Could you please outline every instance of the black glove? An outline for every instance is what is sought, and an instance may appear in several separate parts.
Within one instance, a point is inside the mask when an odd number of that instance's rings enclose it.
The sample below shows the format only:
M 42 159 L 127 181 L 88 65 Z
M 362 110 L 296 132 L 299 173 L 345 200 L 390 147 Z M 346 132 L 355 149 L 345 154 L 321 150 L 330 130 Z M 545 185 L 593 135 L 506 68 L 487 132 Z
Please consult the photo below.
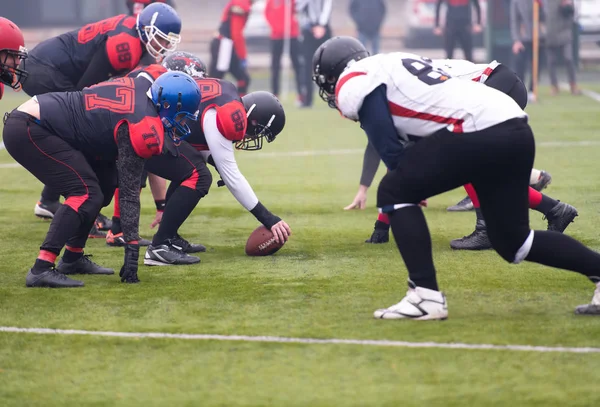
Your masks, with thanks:
M 121 282 L 132 283 L 136 283 L 140 282 L 137 275 L 139 254 L 139 244 L 129 244 L 129 243 L 125 245 L 124 258 L 124 263 L 120 271 L 119 275 L 121 278 Z

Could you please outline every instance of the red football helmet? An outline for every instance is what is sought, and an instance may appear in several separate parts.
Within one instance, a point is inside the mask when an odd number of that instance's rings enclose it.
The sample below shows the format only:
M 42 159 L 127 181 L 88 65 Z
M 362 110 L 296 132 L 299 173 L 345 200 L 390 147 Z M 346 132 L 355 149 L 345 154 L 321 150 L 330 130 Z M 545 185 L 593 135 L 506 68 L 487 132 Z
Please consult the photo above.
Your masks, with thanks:
M 24 46 L 24 38 L 22 33 L 15 23 L 5 18 L 0 17 L 0 81 L 15 89 L 19 89 L 23 80 L 27 77 L 27 72 L 19 68 L 20 61 L 27 58 L 27 50 Z

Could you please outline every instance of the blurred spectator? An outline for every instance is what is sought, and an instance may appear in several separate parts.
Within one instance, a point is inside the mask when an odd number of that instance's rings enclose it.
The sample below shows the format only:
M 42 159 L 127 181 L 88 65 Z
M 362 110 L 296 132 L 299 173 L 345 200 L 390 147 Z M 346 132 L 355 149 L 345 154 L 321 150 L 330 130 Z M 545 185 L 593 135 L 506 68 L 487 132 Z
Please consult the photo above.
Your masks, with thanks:
M 529 92 L 529 101 L 535 101 L 533 90 L 533 68 L 532 64 L 533 54 L 533 3 L 537 0 L 512 0 L 510 10 L 510 21 L 511 35 L 513 42 L 512 51 L 514 55 L 514 71 L 521 79 L 525 83 L 525 78 L 526 72 L 529 67 L 532 73 L 530 80 Z M 541 44 L 544 29 L 540 29 L 540 45 L 539 50 L 542 50 Z M 543 19 L 544 13 L 540 6 L 540 22 Z M 539 72 L 539 64 L 538 65 L 538 74 Z
M 458 41 L 462 48 L 466 60 L 473 61 L 473 33 L 479 33 L 482 31 L 481 22 L 481 10 L 479 0 L 437 0 L 436 9 L 434 34 L 439 35 L 444 34 L 444 46 L 447 59 L 453 59 L 455 43 Z M 445 1 L 447 9 L 444 30 L 440 26 L 440 14 L 441 6 Z M 472 5 L 475 9 L 476 13 L 476 24 L 472 24 Z
M 284 49 L 284 45 L 286 34 L 289 35 L 290 52 L 290 56 L 295 75 L 296 85 L 299 101 L 302 104 L 305 99 L 306 90 L 303 82 L 304 74 L 301 62 L 301 48 L 299 40 L 299 24 L 296 17 L 295 6 L 295 0 L 267 0 L 265 8 L 265 17 L 271 29 L 271 79 L 272 93 L 279 97 L 280 85 L 281 59 Z M 290 31 L 287 34 L 286 29 Z
M 166 3 L 171 6 L 174 7 L 173 1 L 169 0 L 126 0 L 126 5 L 129 11 L 129 15 L 136 16 L 148 5 L 156 2 L 161 3 Z
M 380 35 L 381 28 L 386 12 L 385 0 L 351 0 L 350 7 L 350 14 L 356 25 L 358 33 L 358 39 L 362 42 L 372 55 L 379 53 Z
M 549 72 L 553 94 L 558 94 L 559 90 L 556 69 L 562 58 L 566 68 L 572 94 L 581 94 L 576 82 L 575 65 L 573 60 L 572 33 L 572 28 L 574 21 L 575 12 L 574 5 L 572 0 L 557 0 L 544 3 L 545 19 L 547 32 L 546 35 L 547 59 Z
M 303 80 L 306 85 L 306 97 L 303 103 L 303 107 L 308 107 L 312 106 L 314 87 L 312 80 L 312 60 L 315 52 L 319 46 L 331 37 L 330 21 L 333 3 L 333 0 L 296 0 L 296 9 L 299 14 L 302 31 L 302 45 L 304 60 L 304 76 Z
M 251 8 L 253 0 L 230 0 L 224 8 L 217 36 L 213 39 L 210 45 L 211 60 L 209 70 L 209 77 L 222 79 L 228 71 L 237 79 L 237 88 L 241 96 L 245 95 L 248 91 L 248 87 L 250 82 L 250 78 L 247 67 L 247 54 L 246 41 L 243 33 Z

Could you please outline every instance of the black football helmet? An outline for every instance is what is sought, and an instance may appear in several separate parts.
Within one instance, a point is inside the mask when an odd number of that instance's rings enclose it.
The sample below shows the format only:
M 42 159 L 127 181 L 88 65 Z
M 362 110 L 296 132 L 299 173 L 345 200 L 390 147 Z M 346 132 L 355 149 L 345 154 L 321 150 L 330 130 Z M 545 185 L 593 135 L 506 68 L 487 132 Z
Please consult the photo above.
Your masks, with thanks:
M 337 81 L 339 77 L 347 67 L 350 62 L 360 60 L 369 56 L 368 52 L 362 43 L 353 37 L 345 36 L 338 36 L 330 39 L 323 43 L 316 51 L 313 57 L 312 65 L 313 69 L 313 74 L 312 78 L 319 88 L 319 94 L 322 99 L 327 102 L 330 107 L 336 108 L 335 99 L 335 92 Z
M 261 150 L 264 137 L 268 143 L 272 142 L 283 129 L 285 125 L 285 111 L 279 100 L 271 93 L 264 91 L 256 91 L 248 94 L 242 97 L 242 102 L 246 110 L 247 124 L 246 134 L 243 139 L 235 143 L 235 149 L 254 151 L 253 150 Z
M 176 51 L 167 55 L 162 63 L 163 66 L 170 71 L 181 71 L 193 77 L 206 77 L 207 73 L 207 67 L 198 57 L 191 53 L 180 51 Z

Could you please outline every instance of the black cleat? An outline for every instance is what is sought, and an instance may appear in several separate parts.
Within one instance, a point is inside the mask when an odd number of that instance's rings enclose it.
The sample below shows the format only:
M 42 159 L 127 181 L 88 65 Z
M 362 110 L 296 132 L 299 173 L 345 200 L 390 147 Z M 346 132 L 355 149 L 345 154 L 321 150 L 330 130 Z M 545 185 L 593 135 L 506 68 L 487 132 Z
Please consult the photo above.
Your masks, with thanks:
M 492 245 L 489 239 L 485 222 L 482 220 L 478 220 L 476 224 L 475 230 L 469 235 L 459 239 L 455 239 L 450 242 L 450 247 L 455 250 L 485 250 L 492 249 Z
M 112 225 L 112 220 L 100 213 L 99 213 L 96 219 L 95 224 L 98 230 L 103 231 L 108 231 L 111 229 Z
M 447 208 L 447 211 L 454 212 L 469 211 L 474 210 L 474 207 L 472 202 L 470 198 L 467 196 L 456 204 Z
M 84 255 L 75 262 L 69 263 L 64 262 L 62 258 L 59 262 L 56 268 L 59 273 L 67 275 L 74 274 L 102 275 L 110 275 L 114 274 L 114 270 L 109 268 L 102 267 L 90 260 L 91 255 Z
M 201 244 L 195 244 L 191 243 L 177 234 L 176 237 L 170 241 L 173 247 L 185 253 L 193 253 L 206 252 L 206 247 Z
M 106 236 L 106 245 L 114 247 L 124 247 L 126 243 L 123 237 L 123 233 L 114 234 L 109 229 Z M 138 240 L 138 246 L 149 246 L 151 243 L 151 241 L 140 237 Z
M 31 270 L 29 272 L 26 277 L 26 287 L 36 287 L 59 288 L 68 288 L 83 287 L 85 282 L 71 279 L 60 273 L 53 267 L 39 274 L 33 274 Z
M 552 179 L 551 175 L 545 171 L 541 171 L 540 177 L 536 183 L 530 185 L 532 188 L 538 191 L 542 191 L 544 189 L 551 183 Z
M 88 238 L 92 239 L 97 238 L 106 238 L 107 234 L 104 232 L 100 231 L 97 227 L 95 223 L 94 223 L 88 235 Z
M 44 219 L 52 219 L 57 210 L 60 208 L 61 204 L 59 201 L 53 202 L 42 202 L 41 200 L 36 203 L 34 210 L 34 214 L 38 217 Z
M 144 264 L 150 266 L 188 265 L 195 264 L 201 262 L 200 258 L 193 256 L 191 256 L 176 248 L 172 245 L 170 241 L 166 241 L 165 243 L 158 245 L 151 245 L 147 247 L 144 259 Z
M 364 241 L 365 243 L 380 244 L 389 242 L 389 233 L 390 225 L 387 224 L 378 220 L 377 220 L 375 224 L 374 230 L 370 238 Z
M 574 221 L 574 218 L 578 216 L 577 210 L 572 206 L 563 202 L 559 202 L 554 208 L 553 207 L 544 218 L 548 220 L 548 231 L 556 231 L 562 233 L 568 227 L 570 223 Z

